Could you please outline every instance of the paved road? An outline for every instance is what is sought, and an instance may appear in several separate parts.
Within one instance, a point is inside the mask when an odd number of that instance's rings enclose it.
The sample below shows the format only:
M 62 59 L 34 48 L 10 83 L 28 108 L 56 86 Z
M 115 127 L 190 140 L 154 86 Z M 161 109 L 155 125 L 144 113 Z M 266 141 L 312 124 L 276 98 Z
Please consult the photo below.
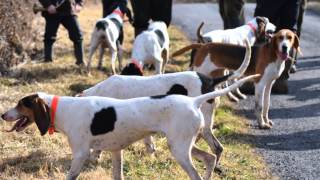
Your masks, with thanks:
M 253 127 L 248 134 L 239 134 L 239 136 L 251 136 L 257 148 L 257 151 L 261 153 L 270 167 L 275 176 L 279 176 L 283 179 L 320 179 L 320 80 L 320 17 L 311 12 L 307 12 L 303 26 L 301 46 L 304 55 L 298 63 L 298 72 L 292 75 L 289 82 L 290 93 L 287 95 L 272 95 L 271 100 L 271 107 L 269 116 L 275 123 L 273 130 L 259 130 Z M 196 36 L 195 34 L 197 27 L 201 21 L 205 21 L 205 26 L 204 31 L 222 28 L 222 22 L 218 13 L 218 6 L 211 4 L 177 4 L 173 6 L 173 23 L 181 27 L 187 34 L 190 38 L 194 40 Z M 241 113 L 248 117 L 250 122 L 255 127 L 257 123 L 253 114 L 253 98 L 252 96 L 247 100 L 243 101 L 239 104 L 238 109 Z M 251 19 L 255 5 L 251 4 L 246 6 L 246 18 Z

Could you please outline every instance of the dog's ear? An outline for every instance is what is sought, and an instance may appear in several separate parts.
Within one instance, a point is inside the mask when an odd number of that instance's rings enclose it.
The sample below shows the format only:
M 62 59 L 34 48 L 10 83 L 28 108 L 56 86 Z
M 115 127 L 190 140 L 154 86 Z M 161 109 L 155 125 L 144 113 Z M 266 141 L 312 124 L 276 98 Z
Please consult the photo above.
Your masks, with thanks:
M 293 47 L 297 50 L 300 55 L 302 55 L 302 53 L 300 47 L 300 42 L 299 38 L 295 33 L 294 38 Z
M 35 98 L 34 103 L 33 110 L 34 114 L 35 122 L 42 136 L 45 135 L 49 128 L 51 120 L 50 119 L 50 110 L 48 106 L 42 99 L 38 97 L 39 98 Z
M 257 30 L 258 36 L 261 37 L 265 36 L 266 22 L 264 18 L 262 17 L 257 17 L 256 19 L 258 27 Z

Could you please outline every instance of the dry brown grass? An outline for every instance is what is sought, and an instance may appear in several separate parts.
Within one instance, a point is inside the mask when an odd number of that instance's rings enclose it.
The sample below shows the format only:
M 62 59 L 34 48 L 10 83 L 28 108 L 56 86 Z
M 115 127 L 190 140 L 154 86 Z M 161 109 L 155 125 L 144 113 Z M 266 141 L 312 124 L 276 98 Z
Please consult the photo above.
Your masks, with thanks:
M 60 95 L 72 95 L 106 78 L 106 72 L 110 72 L 110 60 L 108 54 L 106 57 L 107 67 L 105 71 L 93 70 L 92 75 L 90 77 L 82 73 L 74 64 L 75 60 L 72 54 L 72 44 L 67 38 L 67 32 L 61 28 L 59 32 L 59 39 L 56 44 L 56 58 L 54 62 L 49 64 L 31 62 L 22 67 L 22 69 L 12 77 L 0 77 L 0 113 L 15 105 L 18 99 L 28 94 L 39 91 Z M 19 133 L 10 133 L 0 132 L 0 179 L 63 179 L 70 166 L 71 154 L 66 138 L 63 134 L 56 133 L 52 136 L 46 135 L 41 137 L 33 124 L 23 132 Z M 251 145 L 238 139 L 234 134 L 239 133 L 245 133 L 247 125 L 244 119 L 235 116 L 229 105 L 225 105 L 217 111 L 217 121 L 219 127 L 216 133 L 222 141 L 225 147 L 222 164 L 226 170 L 224 175 L 219 176 L 215 174 L 215 179 L 270 179 L 271 177 L 262 158 L 255 153 Z M 125 151 L 124 155 L 125 159 L 124 170 L 127 179 L 187 179 L 185 172 L 179 167 L 170 154 L 167 148 L 165 138 L 161 136 L 156 137 L 157 152 L 152 156 L 146 154 L 144 146 L 140 143 L 136 143 L 128 147 Z M 109 152 L 104 152 L 101 160 L 97 163 L 87 163 L 81 172 L 80 179 L 110 179 L 111 175 L 111 161 Z M 82 12 L 79 18 L 84 34 L 85 49 L 88 49 L 88 44 L 91 32 L 95 22 L 101 15 L 101 6 L 89 5 Z M 175 27 L 171 27 L 169 31 L 171 39 L 171 50 L 172 52 L 190 43 L 181 31 Z M 177 60 L 172 60 L 167 68 L 167 72 L 186 70 L 188 64 L 186 55 Z M 133 36 L 133 30 L 127 23 L 125 26 L 125 40 L 124 47 L 130 53 Z M 0 130 L 9 129 L 11 124 L 0 121 Z M 199 171 L 203 173 L 204 169 L 203 164 L 196 161 L 195 163 Z M 198 144 L 204 149 L 208 150 L 208 147 L 202 141 Z

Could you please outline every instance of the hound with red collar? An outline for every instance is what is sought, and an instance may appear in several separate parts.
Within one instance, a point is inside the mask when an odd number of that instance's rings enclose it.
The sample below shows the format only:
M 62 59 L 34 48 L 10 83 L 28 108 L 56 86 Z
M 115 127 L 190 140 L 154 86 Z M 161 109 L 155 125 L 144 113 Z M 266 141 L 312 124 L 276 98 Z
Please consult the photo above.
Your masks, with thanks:
M 124 13 L 119 9 L 121 8 L 116 8 L 112 13 L 104 18 L 97 21 L 93 32 L 91 36 L 90 48 L 89 49 L 89 55 L 87 67 L 87 71 L 90 72 L 92 58 L 94 53 L 99 46 L 100 44 L 100 47 L 98 69 L 101 69 L 103 64 L 103 57 L 105 50 L 106 47 L 108 47 L 110 51 L 111 55 L 111 62 L 112 70 L 113 74 L 116 74 L 115 63 L 115 62 L 118 57 L 119 65 L 119 69 L 122 69 L 122 56 L 123 52 L 122 47 L 119 41 L 118 40 L 120 33 L 121 29 L 122 31 Z
M 260 129 L 270 129 L 273 124 L 268 115 L 270 100 L 270 95 L 272 86 L 277 78 L 280 76 L 284 69 L 286 60 L 290 60 L 289 53 L 294 47 L 300 53 L 299 38 L 291 30 L 283 29 L 276 33 L 272 38 L 270 42 L 262 46 L 258 46 L 253 48 L 250 64 L 245 73 L 246 75 L 257 74 L 261 74 L 261 77 L 256 80 L 255 85 L 255 111 Z M 218 45 L 214 43 L 210 43 L 206 44 L 194 44 L 177 51 L 172 55 L 173 57 L 183 53 L 191 48 L 197 49 L 197 52 L 195 56 L 194 66 L 207 74 L 215 74 L 216 69 L 223 68 L 233 70 L 238 68 L 242 61 L 241 56 L 245 52 L 244 47 L 222 44 Z
M 202 43 L 213 42 L 232 44 L 244 46 L 243 40 L 248 39 L 251 46 L 252 46 L 256 43 L 260 43 L 265 42 L 270 38 L 275 31 L 276 27 L 271 23 L 270 23 L 268 18 L 264 17 L 256 17 L 250 21 L 246 24 L 242 26 L 233 29 L 221 30 L 216 30 L 212 31 L 202 34 L 201 30 L 203 23 L 199 26 L 197 31 L 198 41 Z M 193 61 L 193 57 L 192 55 L 190 67 L 196 71 L 204 74 L 209 76 L 213 68 L 217 68 L 209 65 L 201 67 L 202 68 L 192 66 Z M 246 99 L 245 95 L 241 93 L 237 88 L 236 93 L 240 99 Z M 231 99 L 237 102 L 240 100 L 230 92 L 228 95 Z M 193 55 L 196 52 L 192 52 Z
M 155 68 L 157 74 L 164 74 L 165 66 L 169 59 L 169 44 L 170 42 L 166 24 L 160 21 L 153 21 L 148 27 L 148 29 L 139 34 L 136 38 L 134 42 L 131 56 L 132 60 L 137 60 L 142 68 L 144 64 L 153 64 Z
M 231 86 L 225 89 L 194 97 L 189 97 L 181 95 L 163 95 L 122 100 L 103 97 L 59 97 L 42 93 L 35 94 L 22 98 L 15 107 L 4 113 L 1 117 L 6 121 L 17 121 L 11 130 L 21 131 L 34 122 L 35 122 L 42 135 L 46 134 L 48 130 L 61 132 L 67 136 L 73 155 L 71 166 L 67 179 L 72 180 L 77 178 L 86 159 L 89 157 L 90 149 L 99 150 L 108 150 L 112 152 L 113 175 L 115 179 L 123 179 L 123 149 L 136 141 L 154 133 L 162 132 L 166 137 L 172 154 L 191 179 L 196 180 L 200 180 L 201 178 L 195 169 L 192 162 L 191 153 L 195 151 L 201 151 L 206 156 L 210 156 L 213 160 L 210 167 L 207 167 L 205 179 L 210 179 L 214 164 L 214 156 L 194 147 L 194 143 L 198 134 L 203 128 L 205 123 L 200 108 L 202 104 L 206 101 L 222 95 L 237 87 L 246 81 L 256 77 L 256 75 L 242 79 Z

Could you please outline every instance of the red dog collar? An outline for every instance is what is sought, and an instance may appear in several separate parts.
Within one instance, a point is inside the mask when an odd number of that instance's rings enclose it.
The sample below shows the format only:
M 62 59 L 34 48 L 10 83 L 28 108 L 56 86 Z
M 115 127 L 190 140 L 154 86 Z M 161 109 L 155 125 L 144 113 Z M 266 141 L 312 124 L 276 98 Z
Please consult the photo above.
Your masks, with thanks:
M 48 131 L 49 131 L 49 135 L 52 135 L 55 131 L 54 123 L 55 121 L 55 115 L 57 108 L 59 97 L 60 96 L 54 96 L 52 100 L 51 106 L 50 110 L 51 108 L 51 116 L 50 120 L 51 118 L 50 125 Z
M 116 9 L 111 13 L 117 14 L 123 19 L 124 14 L 118 9 Z
M 249 26 L 254 33 L 255 35 L 257 31 L 257 30 L 255 26 L 251 23 L 246 24 Z

